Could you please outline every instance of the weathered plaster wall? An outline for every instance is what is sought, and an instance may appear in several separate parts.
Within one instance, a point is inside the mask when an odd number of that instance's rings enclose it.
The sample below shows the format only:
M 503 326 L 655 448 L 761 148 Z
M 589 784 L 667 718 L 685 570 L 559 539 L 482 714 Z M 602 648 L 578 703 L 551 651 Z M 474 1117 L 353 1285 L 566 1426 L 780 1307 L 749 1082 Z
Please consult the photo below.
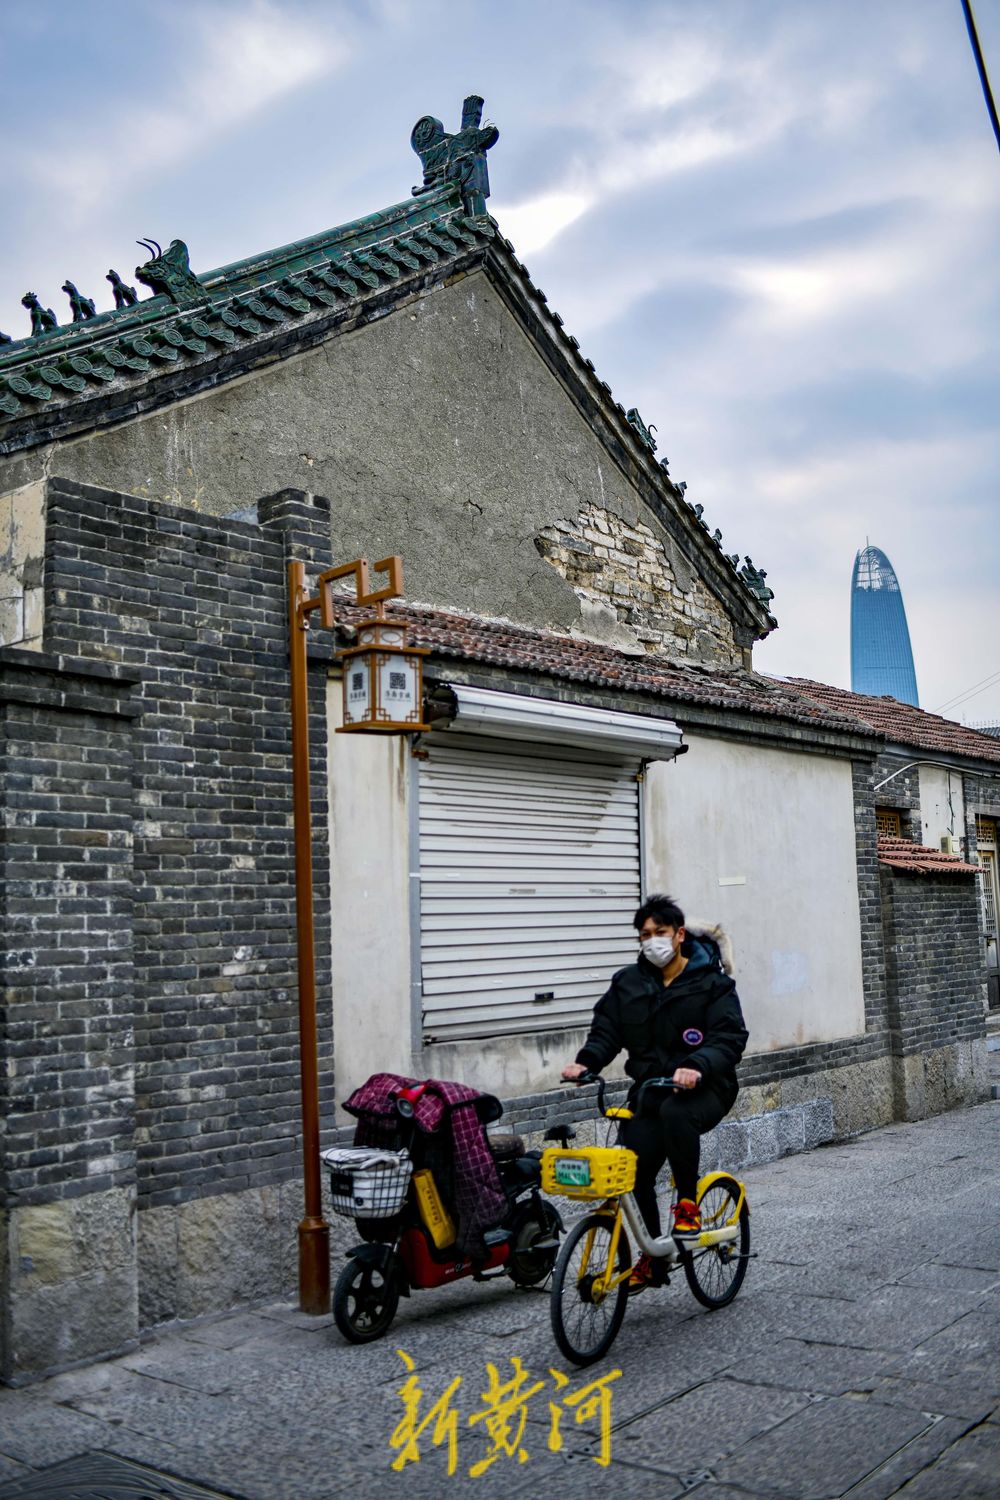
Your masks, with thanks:
M 957 853 L 960 840 L 966 835 L 963 778 L 961 771 L 951 771 L 939 766 L 922 765 L 918 768 L 922 830 L 922 841 L 930 847 L 938 848 L 942 838 L 949 835 L 955 840 Z
M 43 575 L 45 542 L 45 485 L 40 482 L 32 482 L 13 492 L 0 495 L 0 646 L 19 646 L 26 649 L 41 650 L 44 613 Z
M 646 889 L 671 890 L 689 915 L 720 922 L 732 937 L 754 1052 L 858 1036 L 866 1030 L 851 764 L 846 761 L 725 741 L 687 732 L 690 753 L 674 762 L 650 765 L 646 782 Z
M 337 1043 L 335 1094 L 341 1101 L 371 1074 L 380 1071 L 409 1073 L 413 1061 L 410 1016 L 411 950 L 409 882 L 410 744 L 408 738 L 334 733 L 342 718 L 342 688 L 339 676 L 328 684 L 329 772 L 327 793 L 330 831 L 331 961 L 333 1028 Z
M 732 620 L 671 541 L 630 509 L 627 518 L 619 501 L 616 508 L 597 506 L 582 509 L 575 519 L 564 520 L 544 529 L 535 542 L 539 551 L 573 587 L 581 604 L 584 632 L 617 646 L 736 665 L 750 664 L 734 638 Z
M 0 461 L 0 492 L 50 473 L 224 515 L 291 484 L 329 497 L 335 556 L 403 554 L 409 598 L 564 627 L 587 624 L 575 591 L 538 553 L 534 538 L 546 527 L 598 507 L 661 529 L 481 273 L 419 296 L 389 318 L 181 404 L 90 436 Z M 676 568 L 691 567 L 673 546 Z

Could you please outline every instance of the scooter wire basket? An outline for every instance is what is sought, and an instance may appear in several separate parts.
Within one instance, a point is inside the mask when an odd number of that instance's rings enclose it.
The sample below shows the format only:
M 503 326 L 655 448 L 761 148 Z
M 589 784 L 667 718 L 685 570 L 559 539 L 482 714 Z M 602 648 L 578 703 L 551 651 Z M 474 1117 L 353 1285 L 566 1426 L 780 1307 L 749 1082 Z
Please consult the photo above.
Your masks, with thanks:
M 391 1218 L 400 1211 L 404 1203 L 413 1171 L 413 1166 L 408 1149 L 395 1151 L 364 1147 L 342 1147 L 327 1150 L 321 1156 L 329 1171 L 331 1202 L 334 1212 L 343 1217 L 373 1219 Z

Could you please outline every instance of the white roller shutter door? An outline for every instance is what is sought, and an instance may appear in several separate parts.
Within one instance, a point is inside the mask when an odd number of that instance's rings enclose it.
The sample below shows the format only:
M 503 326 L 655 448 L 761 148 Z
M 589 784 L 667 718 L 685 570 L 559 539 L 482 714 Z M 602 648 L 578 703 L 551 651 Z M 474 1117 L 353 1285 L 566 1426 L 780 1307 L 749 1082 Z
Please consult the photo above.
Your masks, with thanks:
M 424 1036 L 454 1039 L 561 1028 L 585 1023 L 616 969 L 636 959 L 636 944 L 629 925 L 640 898 L 638 760 L 562 746 L 531 745 L 478 735 L 449 734 L 431 737 L 419 777 L 420 947 Z

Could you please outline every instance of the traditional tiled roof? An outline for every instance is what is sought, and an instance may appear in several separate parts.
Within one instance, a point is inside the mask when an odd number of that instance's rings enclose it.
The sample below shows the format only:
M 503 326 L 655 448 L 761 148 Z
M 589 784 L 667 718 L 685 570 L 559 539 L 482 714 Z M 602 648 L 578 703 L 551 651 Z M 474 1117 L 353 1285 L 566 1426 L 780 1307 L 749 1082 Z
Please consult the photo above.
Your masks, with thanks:
M 737 668 L 683 661 L 651 653 L 637 655 L 556 631 L 517 625 L 509 621 L 393 602 L 389 612 L 409 625 L 409 643 L 430 648 L 434 656 L 544 674 L 577 683 L 654 695 L 675 703 L 763 716 L 864 738 L 876 738 L 871 728 L 844 714 L 828 709 L 767 677 Z M 339 625 L 351 627 L 369 617 L 372 612 L 336 595 L 336 613 Z
M 859 694 L 807 679 L 787 678 L 788 686 L 833 710 L 864 721 L 886 736 L 888 741 L 932 753 L 943 758 L 958 756 L 1000 762 L 1000 741 L 984 733 L 886 696 L 880 697 Z
M 173 289 L 139 302 L 0 347 L 0 417 L 41 416 L 53 408 L 96 393 L 139 386 L 149 375 L 176 367 L 209 363 L 249 343 L 271 340 L 284 329 L 313 315 L 346 308 L 404 280 L 418 280 L 426 271 L 487 244 L 496 234 L 490 218 L 465 214 L 459 191 L 451 185 L 325 233 L 196 277 L 172 278 Z
M 896 836 L 878 835 L 878 862 L 900 873 L 919 875 L 963 876 L 979 874 L 979 867 L 965 862 L 959 858 Z
M 151 298 L 0 346 L 0 455 L 84 431 L 98 423 L 127 420 L 168 400 L 181 400 L 217 380 L 229 379 L 288 351 L 292 339 L 305 348 L 337 330 L 383 314 L 396 302 L 447 276 L 485 264 L 505 275 L 519 305 L 531 309 L 533 326 L 552 342 L 594 401 L 607 403 L 616 439 L 663 501 L 682 519 L 702 553 L 704 581 L 716 584 L 759 639 L 778 625 L 769 607 L 773 594 L 750 558 L 723 552 L 721 532 L 711 531 L 701 512 L 668 477 L 667 461 L 654 459 L 655 442 L 634 408 L 627 413 L 536 285 L 495 223 L 485 212 L 471 212 L 458 183 L 448 180 L 388 209 L 267 253 L 196 276 L 189 271 L 187 247 L 179 240 L 137 270 L 138 279 L 161 289 Z

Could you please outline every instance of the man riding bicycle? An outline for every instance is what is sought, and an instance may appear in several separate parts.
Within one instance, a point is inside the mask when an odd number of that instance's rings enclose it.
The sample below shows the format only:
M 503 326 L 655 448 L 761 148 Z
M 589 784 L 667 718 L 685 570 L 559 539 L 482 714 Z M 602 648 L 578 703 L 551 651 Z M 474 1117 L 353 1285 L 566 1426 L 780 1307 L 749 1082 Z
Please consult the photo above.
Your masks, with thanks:
M 626 1072 L 634 1081 L 629 1104 L 645 1078 L 671 1076 L 677 1089 L 654 1094 L 637 1117 L 622 1124 L 621 1139 L 638 1157 L 635 1197 L 651 1235 L 660 1236 L 660 1221 L 654 1182 L 660 1169 L 669 1160 L 677 1191 L 672 1230 L 676 1237 L 695 1235 L 702 1229 L 696 1200 L 701 1136 L 715 1127 L 731 1109 L 739 1090 L 736 1069 L 749 1039 L 731 971 L 728 941 L 720 929 L 686 928 L 684 913 L 668 895 L 651 895 L 632 919 L 642 949 L 637 963 L 619 970 L 595 1008 L 589 1034 L 575 1061 L 563 1068 L 561 1078 L 571 1082 L 587 1071 L 602 1072 L 623 1048 L 627 1051 Z M 649 1257 L 640 1254 L 630 1278 L 629 1291 L 641 1291 L 655 1279 Z

